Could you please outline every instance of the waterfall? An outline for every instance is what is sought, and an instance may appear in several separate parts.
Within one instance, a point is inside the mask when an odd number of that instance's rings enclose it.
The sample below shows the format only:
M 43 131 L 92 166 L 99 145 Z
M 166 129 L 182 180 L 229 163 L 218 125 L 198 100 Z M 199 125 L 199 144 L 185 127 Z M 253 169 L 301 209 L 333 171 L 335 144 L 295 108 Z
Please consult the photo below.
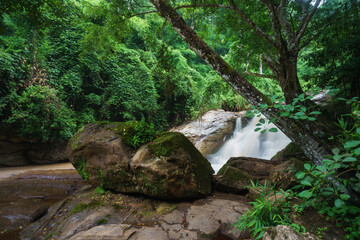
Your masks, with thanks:
M 275 133 L 267 131 L 263 134 L 254 131 L 256 127 L 257 128 L 256 124 L 258 124 L 261 117 L 252 118 L 250 122 L 244 127 L 242 127 L 242 122 L 240 116 L 236 120 L 236 125 L 232 137 L 224 143 L 220 149 L 215 153 L 207 156 L 207 158 L 211 164 L 216 173 L 226 163 L 229 158 L 242 156 L 247 157 L 252 157 L 265 159 L 270 160 L 276 153 L 284 148 L 291 142 L 289 138 L 279 130 Z M 276 127 L 271 122 L 270 125 L 266 119 L 265 128 L 268 129 Z

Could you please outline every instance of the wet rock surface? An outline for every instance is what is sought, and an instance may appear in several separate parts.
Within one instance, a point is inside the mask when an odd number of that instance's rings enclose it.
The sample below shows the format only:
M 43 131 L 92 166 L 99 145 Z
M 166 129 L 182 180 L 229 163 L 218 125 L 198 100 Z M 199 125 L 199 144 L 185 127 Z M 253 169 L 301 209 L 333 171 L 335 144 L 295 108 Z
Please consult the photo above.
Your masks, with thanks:
M 201 153 L 205 156 L 214 152 L 223 144 L 224 140 L 228 138 L 232 135 L 235 125 L 235 121 L 238 116 L 244 116 L 245 112 L 237 113 L 239 112 L 228 112 L 221 110 L 213 110 L 206 113 L 199 119 L 172 129 L 171 131 L 175 131 L 183 133 L 195 146 Z M 246 121 L 246 118 L 243 119 Z
M 124 126 L 125 123 L 116 123 L 112 124 L 87 124 L 84 129 L 76 134 L 69 143 L 67 152 L 70 160 L 74 165 L 80 174 L 92 185 L 96 187 L 100 186 L 106 189 L 124 193 L 137 193 L 161 199 L 173 199 L 198 198 L 207 195 L 211 193 L 211 178 L 213 171 L 210 164 L 183 134 L 175 132 L 166 132 L 161 134 L 156 138 L 150 142 L 144 145 L 137 150 L 125 144 L 126 139 L 131 133 L 131 129 Z
M 0 239 L 9 239 L 14 240 L 19 239 L 19 232 L 29 224 L 47 214 L 49 207 L 61 200 L 69 196 L 69 189 L 74 188 L 78 188 L 85 184 L 83 180 L 74 169 L 42 170 L 35 170 L 19 171 L 16 175 L 12 176 L 8 172 L 15 171 L 12 169 L 7 171 L 7 167 L 0 170 L 0 194 L 1 198 L 0 203 Z M 72 168 L 70 164 L 68 168 Z M 6 176 L 8 178 L 2 178 Z
M 147 198 L 107 192 L 103 194 L 95 193 L 92 188 L 84 188 L 69 198 L 60 206 L 56 206 L 49 209 L 49 214 L 45 215 L 41 220 L 28 226 L 22 233 L 23 239 L 29 239 L 29 236 L 37 236 L 33 239 L 41 239 L 46 236 L 50 236 L 55 239 L 69 239 L 73 240 L 88 239 L 155 239 L 159 240 L 180 239 L 217 239 L 221 234 L 223 237 L 218 239 L 230 239 L 249 238 L 248 234 L 244 232 L 234 232 L 231 226 L 249 207 L 245 197 L 231 194 L 217 193 L 202 199 L 191 202 L 166 202 Z
M 0 130 L 0 167 L 21 166 L 39 164 L 49 164 L 53 163 L 66 162 L 67 158 L 65 152 L 66 147 L 67 143 L 45 143 L 39 142 L 29 139 L 18 137 L 13 133 L 6 131 Z

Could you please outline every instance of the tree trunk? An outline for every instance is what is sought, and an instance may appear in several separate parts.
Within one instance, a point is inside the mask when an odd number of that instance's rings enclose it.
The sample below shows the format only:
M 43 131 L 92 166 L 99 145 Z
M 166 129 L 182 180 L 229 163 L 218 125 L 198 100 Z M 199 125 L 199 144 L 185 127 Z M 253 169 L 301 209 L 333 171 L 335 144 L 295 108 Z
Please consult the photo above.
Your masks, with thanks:
M 252 105 L 257 106 L 264 103 L 271 105 L 270 100 L 250 83 L 240 74 L 227 63 L 202 40 L 187 24 L 184 20 L 166 0 L 150 0 L 164 18 L 168 20 L 175 30 L 185 41 L 194 52 L 195 52 L 206 62 L 229 84 Z M 299 121 L 287 118 L 280 118 L 275 123 L 292 141 L 302 147 L 309 158 L 313 159 L 320 165 L 323 155 L 331 152 L 327 140 L 327 131 L 323 128 L 326 124 L 315 124 L 311 122 Z M 292 99 L 302 92 L 299 83 L 296 72 L 296 57 L 285 58 L 281 61 L 286 63 L 284 67 L 280 63 L 276 64 L 276 71 L 282 82 L 282 86 L 287 95 L 289 100 Z M 262 113 L 267 117 L 271 119 L 277 116 L 275 110 L 270 108 Z M 268 58 L 266 63 L 269 63 Z
M 150 0 L 163 17 L 172 25 L 174 29 L 183 39 L 194 52 L 200 57 L 230 85 L 243 97 L 251 104 L 255 106 L 259 106 L 265 103 L 271 105 L 270 99 L 257 89 L 226 62 L 201 39 L 195 32 L 166 0 Z M 318 165 L 322 165 L 322 160 L 324 155 L 331 154 L 331 149 L 336 146 L 334 142 L 329 142 L 329 138 L 333 136 L 334 131 L 332 127 L 333 124 L 327 120 L 314 122 L 303 120 L 297 120 L 290 118 L 277 118 L 277 109 L 269 108 L 261 112 L 269 119 L 276 118 L 278 119 L 273 123 L 290 138 L 293 142 L 301 147 L 304 153 Z M 289 90 L 290 92 L 287 96 L 289 101 L 298 95 L 301 91 L 296 72 L 296 58 L 285 58 L 279 63 L 272 62 L 272 60 L 265 56 L 263 58 L 276 74 L 283 74 L 283 87 L 284 91 Z M 351 193 L 344 187 L 344 191 L 350 193 L 354 202 L 359 202 L 358 196 Z M 334 184 L 339 184 L 331 178 Z

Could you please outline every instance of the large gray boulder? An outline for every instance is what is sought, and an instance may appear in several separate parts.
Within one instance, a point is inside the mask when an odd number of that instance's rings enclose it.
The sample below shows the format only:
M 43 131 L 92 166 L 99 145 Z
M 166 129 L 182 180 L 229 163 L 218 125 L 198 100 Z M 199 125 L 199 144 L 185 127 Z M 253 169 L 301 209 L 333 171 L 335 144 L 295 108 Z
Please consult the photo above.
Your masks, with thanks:
M 118 192 L 127 193 L 138 193 L 157 198 L 164 199 L 195 198 L 201 197 L 207 195 L 211 192 L 211 179 L 213 172 L 210 164 L 183 134 L 174 132 L 167 132 L 160 135 L 159 137 L 137 149 L 128 145 L 129 139 L 133 139 L 134 130 L 136 123 L 93 124 L 90 124 L 76 134 L 69 143 L 67 152 L 70 160 L 78 171 L 88 182 L 94 186 L 98 186 Z
M 203 115 L 198 119 L 174 128 L 169 131 L 179 132 L 183 133 L 195 146 L 201 153 L 205 156 L 214 152 L 224 143 L 224 139 L 230 138 L 234 131 L 236 118 L 241 115 L 241 116 L 245 116 L 245 112 L 238 113 L 236 112 L 227 112 L 221 109 L 217 110 L 212 110 L 208 112 Z M 245 117 L 243 121 L 246 121 Z

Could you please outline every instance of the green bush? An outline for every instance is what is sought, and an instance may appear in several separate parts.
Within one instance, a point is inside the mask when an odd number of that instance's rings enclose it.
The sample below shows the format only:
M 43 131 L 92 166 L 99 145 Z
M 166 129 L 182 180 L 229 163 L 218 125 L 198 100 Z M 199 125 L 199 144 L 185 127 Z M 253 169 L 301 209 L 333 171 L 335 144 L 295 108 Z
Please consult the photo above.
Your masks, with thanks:
M 291 191 L 278 191 L 273 187 L 269 187 L 266 182 L 262 185 L 258 183 L 254 184 L 251 180 L 252 186 L 248 187 L 253 189 L 259 192 L 259 196 L 257 197 L 255 202 L 250 203 L 254 206 L 238 219 L 239 220 L 232 225 L 235 226 L 235 230 L 249 230 L 253 238 L 260 239 L 262 238 L 264 234 L 267 227 L 274 227 L 278 225 L 286 225 L 290 226 L 295 230 L 299 232 L 306 232 L 304 227 L 294 223 L 290 220 L 290 216 L 292 208 L 288 199 L 291 199 L 292 195 Z
M 10 98 L 11 114 L 5 121 L 16 129 L 20 135 L 30 138 L 40 139 L 43 141 L 62 141 L 70 138 L 75 131 L 76 125 L 73 111 L 67 108 L 63 102 L 57 97 L 57 91 L 49 86 L 32 85 L 27 88 L 19 95 L 14 92 Z

